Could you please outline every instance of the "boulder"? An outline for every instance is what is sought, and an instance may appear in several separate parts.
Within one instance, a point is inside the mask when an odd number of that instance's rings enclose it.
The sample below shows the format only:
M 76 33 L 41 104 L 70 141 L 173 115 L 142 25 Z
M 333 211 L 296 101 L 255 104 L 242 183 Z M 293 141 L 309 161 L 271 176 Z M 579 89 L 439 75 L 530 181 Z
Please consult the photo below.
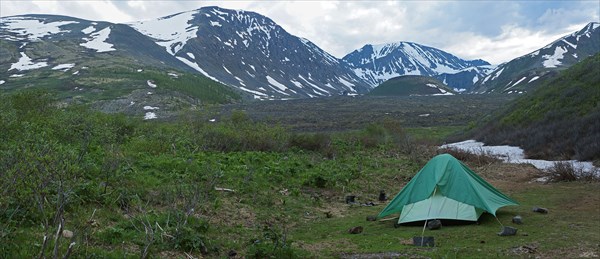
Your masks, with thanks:
M 508 226 L 504 226 L 501 231 L 502 232 L 496 233 L 500 236 L 512 236 L 516 235 L 516 234 L 518 230 L 519 229 Z

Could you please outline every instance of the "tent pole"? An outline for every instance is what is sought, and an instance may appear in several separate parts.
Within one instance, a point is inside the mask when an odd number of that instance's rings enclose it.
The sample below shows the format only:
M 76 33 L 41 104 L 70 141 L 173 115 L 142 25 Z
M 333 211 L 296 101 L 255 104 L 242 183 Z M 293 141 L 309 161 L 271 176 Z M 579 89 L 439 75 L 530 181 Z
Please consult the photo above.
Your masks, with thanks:
M 433 199 L 430 200 L 430 205 L 428 211 L 427 217 L 424 224 L 422 231 L 421 240 L 421 246 L 423 246 L 423 243 L 424 233 L 428 220 L 428 218 L 430 214 L 431 206 L 432 208 Z M 434 189 L 434 191 L 432 197 L 435 196 L 437 189 L 437 185 Z

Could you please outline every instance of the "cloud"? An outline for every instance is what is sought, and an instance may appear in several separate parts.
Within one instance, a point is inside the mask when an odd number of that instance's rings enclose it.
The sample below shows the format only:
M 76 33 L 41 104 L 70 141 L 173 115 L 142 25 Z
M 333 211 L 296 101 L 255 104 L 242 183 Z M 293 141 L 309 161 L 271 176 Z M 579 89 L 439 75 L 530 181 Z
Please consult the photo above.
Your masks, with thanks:
M 227 1 L 123 0 L 40 1 L 2 0 L 0 4 L 0 16 L 33 13 L 61 14 L 91 20 L 102 20 L 120 23 L 152 19 L 211 5 L 257 12 L 272 19 L 291 34 L 308 39 L 335 56 L 340 58 L 365 44 L 376 44 L 403 41 L 410 41 L 444 50 L 463 58 L 472 59 L 481 58 L 493 63 L 504 62 L 542 47 L 563 35 L 579 29 L 589 22 L 599 20 L 599 5 L 597 1 L 433 1 Z

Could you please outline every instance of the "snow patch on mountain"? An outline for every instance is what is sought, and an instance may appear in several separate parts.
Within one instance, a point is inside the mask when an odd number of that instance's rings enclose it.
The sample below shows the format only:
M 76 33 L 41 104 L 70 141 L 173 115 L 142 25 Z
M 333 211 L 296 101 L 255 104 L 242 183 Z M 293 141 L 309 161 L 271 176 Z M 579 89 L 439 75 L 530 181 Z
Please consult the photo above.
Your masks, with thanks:
M 157 115 L 153 112 L 146 112 L 144 118 L 144 120 L 149 120 L 158 118 L 157 117 Z
M 35 62 L 23 52 L 20 52 L 21 56 L 19 60 L 15 63 L 14 62 L 8 70 L 9 71 L 15 69 L 19 71 L 23 71 L 36 69 L 48 66 L 47 62 L 43 61 L 37 62 Z
M 93 26 L 90 26 L 86 28 L 81 31 L 85 34 L 89 34 L 95 31 L 97 29 Z
M 158 20 L 150 20 L 128 24 L 133 28 L 146 35 L 155 39 L 156 43 L 166 48 L 167 52 L 174 55 L 186 45 L 187 41 L 197 37 L 198 26 L 191 23 L 198 11 L 189 11 L 157 19 Z
M 542 57 L 546 59 L 543 62 L 543 66 L 547 68 L 554 68 L 562 64 L 561 59 L 563 59 L 563 55 L 568 52 L 567 51 L 567 50 L 561 46 L 556 46 L 555 50 L 553 55 L 545 55 Z
M 61 27 L 65 25 L 79 23 L 75 21 L 59 21 L 46 23 L 46 22 L 37 18 L 23 16 L 18 17 L 13 17 L 1 18 L 0 21 L 3 24 L 0 28 L 16 34 L 17 37 L 5 36 L 4 39 L 15 41 L 28 39 L 26 40 L 34 41 L 39 40 L 47 36 L 60 33 L 69 32 L 69 30 L 63 30 Z
M 528 83 L 530 83 L 540 78 L 539 76 L 535 76 L 529 80 Z
M 90 34 L 91 38 L 83 38 L 83 40 L 87 42 L 85 42 L 80 44 L 80 45 L 89 49 L 97 50 L 95 51 L 97 52 L 105 52 L 114 51 L 117 49 L 114 49 L 112 44 L 106 42 L 106 41 L 109 37 L 111 31 L 109 26 L 105 28 L 97 32 Z
M 71 63 L 67 64 L 60 64 L 52 68 L 52 70 L 63 70 L 61 71 L 65 72 L 74 67 L 75 65 L 74 63 Z
M 198 64 L 187 59 L 182 57 L 175 57 L 184 63 L 202 74 L 207 77 L 217 82 L 222 83 L 221 81 L 220 81 L 216 78 L 208 74 L 208 73 L 198 66 Z

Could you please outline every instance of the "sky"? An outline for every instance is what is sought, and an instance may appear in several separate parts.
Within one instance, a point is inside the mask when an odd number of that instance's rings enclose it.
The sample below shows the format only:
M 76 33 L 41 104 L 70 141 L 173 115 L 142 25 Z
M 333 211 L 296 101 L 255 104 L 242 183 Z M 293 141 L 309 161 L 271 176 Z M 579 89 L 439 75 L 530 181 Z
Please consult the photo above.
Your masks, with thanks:
M 383 0 L 369 1 L 328 1 L 306 0 L 284 1 L 216 1 L 172 0 L 46 0 L 40 1 L 0 0 L 0 17 L 27 14 L 53 14 L 70 16 L 89 20 L 122 23 L 154 19 L 176 13 L 193 10 L 206 6 L 212 6 L 257 12 L 270 18 L 291 34 L 308 39 L 329 53 L 339 58 L 367 44 L 380 44 L 403 41 L 413 42 L 443 50 L 465 59 L 483 59 L 493 64 L 499 64 L 541 48 L 559 38 L 582 28 L 588 23 L 599 21 L 600 4 L 598 0 L 585 0 L 545 1 L 537 0 L 503 1 L 469 0 L 456 1 L 448 0 L 441 1 L 427 0 L 387 1 Z

